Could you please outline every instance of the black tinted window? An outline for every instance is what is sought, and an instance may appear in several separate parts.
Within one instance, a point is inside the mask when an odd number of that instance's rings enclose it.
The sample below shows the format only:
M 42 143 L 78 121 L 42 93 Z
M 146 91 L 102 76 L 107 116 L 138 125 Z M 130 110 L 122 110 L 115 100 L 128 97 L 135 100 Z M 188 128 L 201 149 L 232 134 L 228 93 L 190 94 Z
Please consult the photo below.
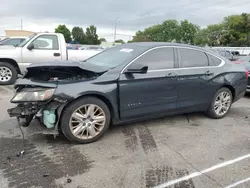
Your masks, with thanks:
M 221 60 L 218 58 L 212 55 L 208 54 L 207 54 L 209 58 L 209 65 L 212 66 L 219 66 L 221 64 Z
M 195 50 L 189 49 L 180 48 L 179 50 L 180 56 L 180 62 L 182 67 L 199 67 L 208 66 L 208 59 L 207 55 L 203 52 Z
M 167 69 L 174 68 L 174 53 L 173 48 L 170 48 L 166 47 L 164 48 L 160 48 L 152 50 L 143 55 L 134 62 L 142 65 L 148 66 L 148 69 L 151 70 Z

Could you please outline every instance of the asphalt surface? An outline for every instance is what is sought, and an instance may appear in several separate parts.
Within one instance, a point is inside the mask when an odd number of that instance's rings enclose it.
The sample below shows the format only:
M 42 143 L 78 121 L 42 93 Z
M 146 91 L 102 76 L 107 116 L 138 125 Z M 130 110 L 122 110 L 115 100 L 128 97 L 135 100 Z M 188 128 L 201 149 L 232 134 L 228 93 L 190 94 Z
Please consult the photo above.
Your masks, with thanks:
M 8 117 L 6 109 L 12 106 L 9 102 L 13 92 L 12 87 L 0 87 L 0 188 L 14 187 L 19 188 L 36 187 L 49 188 L 47 187 L 92 188 L 105 187 L 109 188 L 126 187 L 132 188 L 153 187 L 169 182 L 171 188 L 208 188 L 225 187 L 250 177 L 250 158 L 246 157 L 235 162 L 229 161 L 250 154 L 250 96 L 246 96 L 234 104 L 229 114 L 223 120 L 212 120 L 201 114 L 193 114 L 174 116 L 148 121 L 112 127 L 99 141 L 85 145 L 74 145 L 70 143 L 62 136 L 55 139 L 51 136 L 41 135 L 29 135 L 24 128 L 25 138 L 24 143 L 16 121 Z M 213 168 L 205 173 L 195 173 L 222 163 L 225 166 Z M 250 181 L 246 181 L 234 187 L 250 188 Z M 178 179 L 189 175 L 193 177 L 179 182 Z M 23 142 L 25 147 L 25 153 L 19 156 L 19 152 L 23 150 Z

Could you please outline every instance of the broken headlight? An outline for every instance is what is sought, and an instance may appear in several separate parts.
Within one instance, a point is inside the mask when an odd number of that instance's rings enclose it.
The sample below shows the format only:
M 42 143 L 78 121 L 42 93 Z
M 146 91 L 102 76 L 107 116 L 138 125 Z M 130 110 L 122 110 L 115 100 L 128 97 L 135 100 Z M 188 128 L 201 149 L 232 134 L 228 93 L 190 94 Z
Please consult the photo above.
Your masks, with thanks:
M 35 90 L 33 89 L 29 90 L 27 89 L 16 93 L 11 102 L 25 102 L 40 101 L 44 101 L 49 99 L 53 96 L 55 89 L 39 89 Z

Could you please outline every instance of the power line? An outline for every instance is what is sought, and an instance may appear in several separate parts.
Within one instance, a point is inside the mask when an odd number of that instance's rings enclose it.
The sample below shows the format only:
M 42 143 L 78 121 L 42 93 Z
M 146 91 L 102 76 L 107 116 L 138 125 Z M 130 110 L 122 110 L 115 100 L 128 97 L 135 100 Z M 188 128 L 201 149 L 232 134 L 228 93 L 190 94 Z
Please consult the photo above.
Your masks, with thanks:
M 119 17 L 117 17 L 115 21 L 115 25 L 114 34 L 114 41 L 116 41 L 116 33 L 118 21 Z

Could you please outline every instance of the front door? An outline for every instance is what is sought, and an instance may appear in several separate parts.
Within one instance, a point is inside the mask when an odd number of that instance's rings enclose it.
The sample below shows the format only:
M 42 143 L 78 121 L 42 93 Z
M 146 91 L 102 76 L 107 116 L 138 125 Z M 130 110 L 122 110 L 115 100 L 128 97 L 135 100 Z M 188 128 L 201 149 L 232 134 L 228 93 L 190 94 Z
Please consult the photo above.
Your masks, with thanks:
M 154 116 L 157 114 L 162 114 L 172 112 L 176 109 L 177 101 L 177 94 L 178 90 L 176 85 L 177 77 L 175 70 L 175 58 L 174 49 L 171 47 L 161 47 L 159 48 L 153 49 L 147 52 L 138 58 L 133 62 L 129 65 L 131 65 L 135 63 L 143 65 L 148 66 L 148 70 L 146 74 L 131 74 L 121 73 L 119 81 L 119 89 L 120 97 L 119 95 L 120 103 L 120 116 L 122 120 L 126 119 L 131 119 L 138 118 L 146 116 Z
M 31 42 L 32 43 L 34 44 L 34 49 L 31 50 L 27 49 L 27 46 L 23 47 L 22 52 L 22 63 L 29 65 L 27 64 L 29 64 L 42 62 L 56 60 L 61 60 L 61 52 L 60 52 L 58 39 L 56 35 L 40 35 Z

